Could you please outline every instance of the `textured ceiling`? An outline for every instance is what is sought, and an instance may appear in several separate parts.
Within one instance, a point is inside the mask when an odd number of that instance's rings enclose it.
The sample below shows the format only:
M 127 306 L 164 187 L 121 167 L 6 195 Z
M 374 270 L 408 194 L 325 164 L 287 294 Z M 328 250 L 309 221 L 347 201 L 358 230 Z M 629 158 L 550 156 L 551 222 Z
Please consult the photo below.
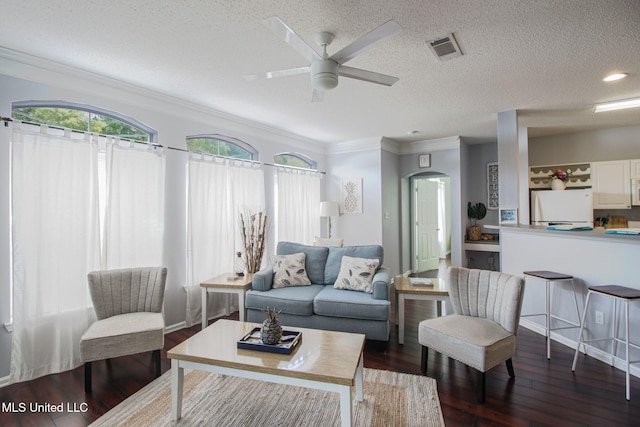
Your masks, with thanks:
M 591 113 L 593 103 L 640 96 L 640 0 L 418 0 L 406 1 L 266 0 L 262 1 L 228 0 L 59 0 L 1 0 L 0 46 L 113 78 L 323 142 L 338 142 L 382 136 L 406 142 L 459 135 L 477 142 L 495 140 L 497 112 L 522 109 L 522 122 L 532 127 L 532 136 L 603 127 L 640 125 L 640 108 L 626 113 Z M 395 19 L 404 30 L 353 60 L 346 65 L 399 77 L 400 81 L 390 88 L 341 77 L 337 89 L 327 92 L 323 103 L 311 103 L 311 86 L 308 74 L 250 82 L 241 76 L 308 65 L 305 59 L 261 24 L 263 19 L 278 16 L 314 48 L 317 31 L 331 31 L 337 36 L 328 50 L 330 55 L 390 19 Z M 454 33 L 464 56 L 445 62 L 437 61 L 425 42 L 450 33 Z M 613 83 L 604 83 L 601 78 L 613 71 L 629 72 L 629 78 Z

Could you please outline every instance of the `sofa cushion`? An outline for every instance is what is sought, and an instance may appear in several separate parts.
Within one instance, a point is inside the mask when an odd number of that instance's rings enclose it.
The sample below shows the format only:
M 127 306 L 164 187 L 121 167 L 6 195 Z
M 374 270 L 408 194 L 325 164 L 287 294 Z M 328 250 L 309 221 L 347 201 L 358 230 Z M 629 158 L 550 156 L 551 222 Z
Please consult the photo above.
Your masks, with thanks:
M 310 315 L 314 314 L 313 307 L 313 301 L 317 294 L 326 287 L 323 285 L 312 285 L 308 286 L 291 287 L 276 289 L 272 289 L 266 292 L 251 290 L 247 291 L 245 301 L 246 309 L 266 310 L 267 307 L 275 309 L 283 313 L 299 315 Z
M 371 320 L 388 320 L 390 316 L 390 302 L 387 300 L 377 300 L 373 298 L 371 294 L 362 292 L 354 292 L 346 290 L 340 290 L 326 285 L 318 294 L 315 298 L 313 305 L 315 314 L 324 316 Z
M 328 248 L 328 255 L 326 261 L 326 265 L 324 268 L 324 280 L 320 282 L 316 282 L 310 277 L 313 283 L 323 283 L 328 285 L 332 285 L 336 282 L 341 266 L 343 256 L 347 256 L 370 259 L 378 259 L 379 263 L 379 266 L 383 265 L 383 248 L 379 245 L 366 245 L 362 246 L 330 247 Z M 308 260 L 306 265 L 309 265 Z
M 344 289 L 372 293 L 372 279 L 378 267 L 379 263 L 378 259 L 371 259 L 343 256 L 342 259 L 340 272 L 334 284 L 334 288 L 339 289 Z
M 279 255 L 289 255 L 297 253 L 304 252 L 306 256 L 305 267 L 307 275 L 312 284 L 324 284 L 325 272 L 325 266 L 329 252 L 329 248 L 325 247 L 304 245 L 290 242 L 278 242 L 276 253 Z
M 307 286 L 311 284 L 305 269 L 305 262 L 306 256 L 304 252 L 288 255 L 274 255 L 272 258 L 272 266 L 274 274 L 273 284 L 273 288 L 282 288 L 292 286 Z

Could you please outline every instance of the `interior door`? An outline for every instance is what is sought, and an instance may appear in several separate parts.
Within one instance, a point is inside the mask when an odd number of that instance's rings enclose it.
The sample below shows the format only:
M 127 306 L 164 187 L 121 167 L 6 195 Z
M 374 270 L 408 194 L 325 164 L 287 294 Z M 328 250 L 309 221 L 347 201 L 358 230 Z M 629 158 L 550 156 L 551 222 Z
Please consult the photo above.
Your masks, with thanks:
M 415 244 L 414 249 L 414 271 L 418 272 L 439 269 L 439 262 L 438 219 L 438 182 L 434 180 L 424 179 L 414 179 L 414 207 L 415 229 L 414 240 Z

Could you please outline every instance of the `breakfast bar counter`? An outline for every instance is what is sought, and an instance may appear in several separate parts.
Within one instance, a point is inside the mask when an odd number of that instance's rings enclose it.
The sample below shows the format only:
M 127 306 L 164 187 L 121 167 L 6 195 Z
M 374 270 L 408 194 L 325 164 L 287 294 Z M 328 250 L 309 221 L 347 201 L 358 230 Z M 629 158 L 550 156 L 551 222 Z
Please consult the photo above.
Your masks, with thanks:
M 604 229 L 573 231 L 547 230 L 544 226 L 511 225 L 500 226 L 501 262 L 501 271 L 523 277 L 523 271 L 548 270 L 574 276 L 578 298 L 579 312 L 583 312 L 588 286 L 616 285 L 640 289 L 640 281 L 638 273 L 640 261 L 640 235 L 628 235 L 606 234 Z M 575 303 L 570 287 L 557 289 L 552 296 L 554 313 L 567 318 L 575 318 Z M 586 325 L 594 333 L 609 331 L 615 320 L 616 312 L 609 301 L 599 301 L 588 308 L 603 312 L 603 323 Z M 544 299 L 538 292 L 540 287 L 526 284 L 522 310 L 522 314 L 544 312 Z M 552 339 L 562 342 L 574 348 L 577 344 L 577 330 L 565 330 L 552 333 Z M 640 342 L 640 316 L 637 311 L 631 311 L 630 329 L 632 341 Z M 544 334 L 544 327 L 533 320 L 521 319 L 521 325 Z M 535 279 L 527 278 L 527 282 Z

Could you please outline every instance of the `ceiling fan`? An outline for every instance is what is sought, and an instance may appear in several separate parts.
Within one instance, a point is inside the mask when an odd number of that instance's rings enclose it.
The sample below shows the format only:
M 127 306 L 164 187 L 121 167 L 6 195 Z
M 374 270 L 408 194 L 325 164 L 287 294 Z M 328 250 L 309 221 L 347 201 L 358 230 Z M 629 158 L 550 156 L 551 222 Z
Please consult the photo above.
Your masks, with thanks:
M 329 32 L 321 32 L 316 35 L 316 41 L 324 50 L 320 55 L 278 17 L 273 17 L 263 21 L 264 25 L 270 29 L 280 38 L 301 54 L 310 62 L 308 66 L 245 76 L 246 80 L 267 79 L 300 74 L 310 72 L 313 91 L 312 102 L 322 101 L 325 91 L 335 88 L 338 84 L 338 76 L 346 77 L 387 86 L 391 86 L 400 79 L 395 77 L 343 65 L 343 64 L 370 49 L 401 30 L 402 28 L 396 21 L 390 20 L 358 39 L 331 56 L 327 55 L 327 46 L 331 44 L 335 36 Z

